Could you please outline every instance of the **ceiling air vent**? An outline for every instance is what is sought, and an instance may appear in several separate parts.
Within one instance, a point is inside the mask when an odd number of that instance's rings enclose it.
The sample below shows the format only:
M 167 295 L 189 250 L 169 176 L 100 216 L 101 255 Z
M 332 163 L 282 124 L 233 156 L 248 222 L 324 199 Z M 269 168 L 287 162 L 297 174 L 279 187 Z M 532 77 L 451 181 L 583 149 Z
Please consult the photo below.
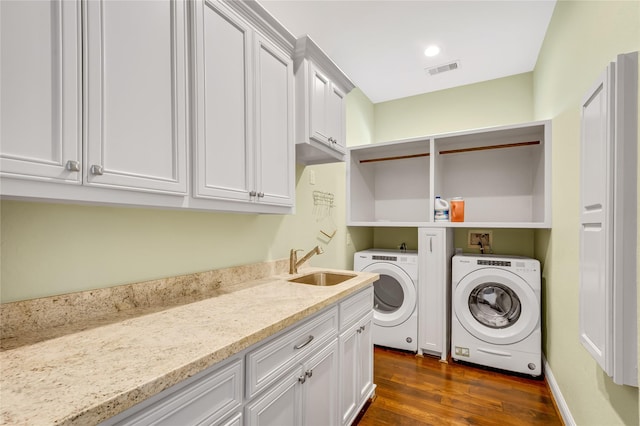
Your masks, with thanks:
M 458 69 L 460 65 L 459 61 L 453 61 L 453 62 L 433 67 L 429 68 L 425 68 L 425 72 L 429 75 L 433 76 L 434 75 L 441 73 Z

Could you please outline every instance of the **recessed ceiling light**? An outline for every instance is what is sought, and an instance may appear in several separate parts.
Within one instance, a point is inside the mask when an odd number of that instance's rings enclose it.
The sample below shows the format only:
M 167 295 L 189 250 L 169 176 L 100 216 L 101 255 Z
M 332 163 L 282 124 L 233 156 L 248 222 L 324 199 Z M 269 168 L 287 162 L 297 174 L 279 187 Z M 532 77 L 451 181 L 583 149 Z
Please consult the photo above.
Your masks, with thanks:
M 435 56 L 440 53 L 440 49 L 439 46 L 435 45 L 431 45 L 426 48 L 424 52 L 425 56 L 430 57 L 431 57 Z

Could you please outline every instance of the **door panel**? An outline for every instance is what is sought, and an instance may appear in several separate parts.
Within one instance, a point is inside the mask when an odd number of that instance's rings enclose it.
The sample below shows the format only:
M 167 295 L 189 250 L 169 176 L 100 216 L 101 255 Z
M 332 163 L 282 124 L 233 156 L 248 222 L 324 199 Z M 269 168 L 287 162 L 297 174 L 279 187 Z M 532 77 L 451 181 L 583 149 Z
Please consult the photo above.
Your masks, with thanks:
M 613 64 L 601 76 L 583 103 L 581 122 L 581 169 L 580 234 L 580 298 L 579 331 L 580 341 L 605 371 L 610 371 L 610 360 L 607 355 L 611 337 L 607 330 L 611 329 L 610 293 L 607 289 L 612 285 L 612 276 L 608 267 L 611 263 L 612 250 L 611 241 L 612 237 L 610 215 L 612 184 L 607 166 L 611 162 L 612 139 L 612 129 L 609 111 L 613 110 L 611 93 L 609 89 L 614 79 L 614 68 Z
M 294 162 L 293 127 L 293 78 L 292 61 L 265 39 L 258 35 L 257 40 L 256 62 L 257 82 L 256 88 L 257 122 L 256 131 L 257 145 L 260 149 L 257 167 L 259 179 L 258 184 L 258 190 L 261 202 L 282 205 L 293 205 L 293 174 L 289 171 L 293 166 Z
M 77 167 L 81 169 L 81 79 L 80 2 L 54 1 L 0 1 L 0 85 L 2 93 L 0 100 L 0 171 L 3 176 L 51 180 L 80 184 L 82 173 L 66 169 L 67 162 L 76 162 Z
M 184 194 L 186 190 L 186 101 L 185 2 L 181 0 L 159 2 L 137 1 L 86 1 L 85 68 L 86 125 L 85 162 L 90 169 L 86 175 L 88 184 Z M 90 166 L 101 166 L 101 170 Z
M 194 2 L 196 10 L 195 23 L 197 102 L 196 183 L 195 196 L 246 201 L 250 201 L 249 192 L 253 190 L 253 146 L 251 142 L 251 112 L 250 107 L 251 91 L 249 71 L 251 67 L 251 30 L 247 23 L 215 1 Z

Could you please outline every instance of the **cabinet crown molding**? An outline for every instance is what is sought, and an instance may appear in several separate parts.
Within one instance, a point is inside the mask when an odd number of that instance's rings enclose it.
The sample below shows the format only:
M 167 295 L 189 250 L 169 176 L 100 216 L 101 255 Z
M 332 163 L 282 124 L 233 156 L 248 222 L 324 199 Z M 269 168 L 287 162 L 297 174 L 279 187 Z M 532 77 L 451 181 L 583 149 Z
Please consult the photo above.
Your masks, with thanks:
M 264 8 L 264 7 L 254 0 L 222 0 L 222 2 L 241 14 L 246 19 L 257 29 L 265 35 L 280 48 L 284 50 L 288 55 L 293 55 L 296 44 L 296 37 Z
M 356 87 L 355 85 L 347 76 L 329 57 L 311 38 L 308 34 L 298 39 L 295 44 L 294 63 L 294 68 L 297 69 L 302 61 L 306 58 L 312 61 L 325 72 L 329 74 L 333 82 L 342 90 L 347 94 Z

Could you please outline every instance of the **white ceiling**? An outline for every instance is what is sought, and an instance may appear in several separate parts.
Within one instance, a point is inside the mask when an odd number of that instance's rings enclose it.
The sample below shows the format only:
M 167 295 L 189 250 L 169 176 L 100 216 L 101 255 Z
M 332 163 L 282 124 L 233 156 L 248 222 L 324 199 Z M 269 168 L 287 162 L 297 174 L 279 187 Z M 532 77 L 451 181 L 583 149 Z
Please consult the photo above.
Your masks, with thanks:
M 295 36 L 308 34 L 374 103 L 485 81 L 526 72 L 533 71 L 555 4 L 555 0 L 510 0 L 496 1 L 474 0 L 467 1 L 457 0 L 434 1 L 430 0 L 285 0 L 257 0 Z M 424 69 L 458 60 L 459 69 L 431 76 Z M 438 44 L 443 51 L 435 58 L 428 58 L 422 53 L 429 44 Z

